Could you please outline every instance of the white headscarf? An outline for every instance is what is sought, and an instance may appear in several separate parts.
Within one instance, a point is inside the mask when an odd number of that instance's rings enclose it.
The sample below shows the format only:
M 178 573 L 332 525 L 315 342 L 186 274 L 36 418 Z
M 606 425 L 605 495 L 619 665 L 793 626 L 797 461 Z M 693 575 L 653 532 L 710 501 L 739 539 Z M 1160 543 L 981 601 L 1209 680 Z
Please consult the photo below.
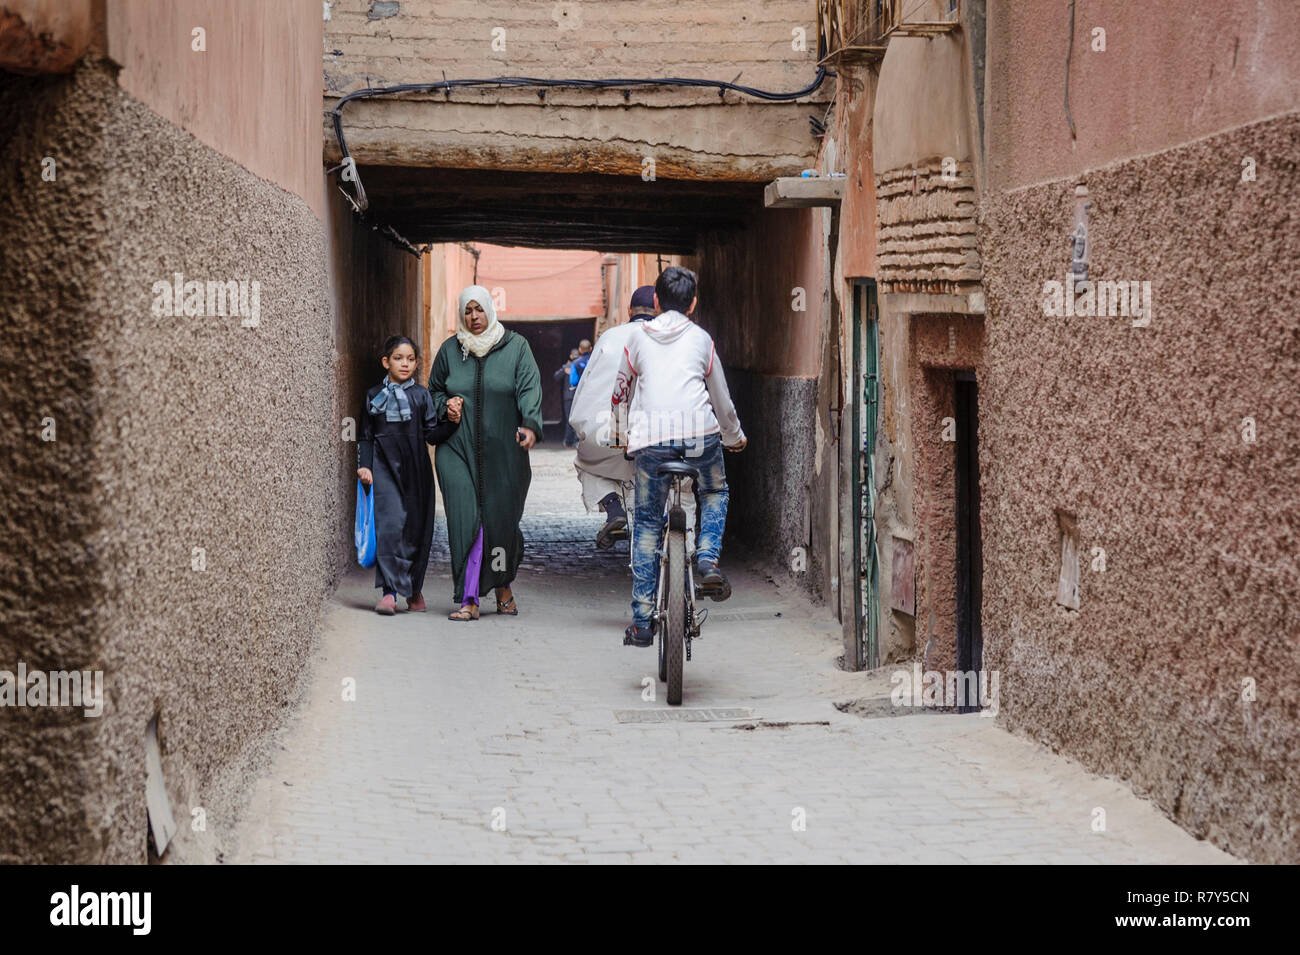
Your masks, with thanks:
M 466 360 L 470 352 L 479 357 L 484 357 L 503 337 L 505 330 L 498 320 L 491 295 L 485 287 L 476 285 L 467 287 L 460 293 L 458 308 L 458 326 L 457 337 L 461 345 L 462 359 Z M 483 308 L 488 318 L 488 326 L 481 334 L 475 335 L 470 332 L 465 321 L 465 308 L 470 301 L 475 301 Z

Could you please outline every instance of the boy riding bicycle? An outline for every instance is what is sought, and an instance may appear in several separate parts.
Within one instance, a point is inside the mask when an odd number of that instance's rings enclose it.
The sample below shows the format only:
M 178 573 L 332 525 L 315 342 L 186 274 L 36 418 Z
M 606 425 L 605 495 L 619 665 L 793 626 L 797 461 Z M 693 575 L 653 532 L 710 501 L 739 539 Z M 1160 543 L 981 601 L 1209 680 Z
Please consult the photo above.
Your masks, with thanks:
M 730 585 L 718 566 L 729 496 L 721 450 L 741 451 L 747 444 L 710 336 L 688 317 L 696 306 L 697 278 L 691 270 L 674 266 L 664 270 L 655 284 L 655 308 L 661 313 L 627 341 L 611 399 L 612 447 L 625 447 L 636 459 L 633 540 L 633 623 L 625 632 L 624 644 L 647 648 L 653 644 L 651 625 L 669 477 L 658 474 L 660 463 L 683 459 L 697 468 L 700 529 L 697 543 L 695 579 L 698 592 L 720 601 L 730 597 Z M 635 382 L 635 397 L 628 403 Z

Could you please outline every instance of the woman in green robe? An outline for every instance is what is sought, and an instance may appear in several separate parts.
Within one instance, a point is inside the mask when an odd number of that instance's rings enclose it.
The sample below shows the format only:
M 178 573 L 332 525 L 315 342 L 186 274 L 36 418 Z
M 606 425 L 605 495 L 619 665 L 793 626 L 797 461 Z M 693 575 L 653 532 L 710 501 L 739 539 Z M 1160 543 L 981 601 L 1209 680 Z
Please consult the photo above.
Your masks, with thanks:
M 436 449 L 436 468 L 446 513 L 456 601 L 461 605 L 449 618 L 460 622 L 479 619 L 479 595 L 495 587 L 498 613 L 518 613 L 511 589 L 525 546 L 519 525 L 531 479 L 529 452 L 542 433 L 540 375 L 527 340 L 499 324 L 490 294 L 482 286 L 469 286 L 459 296 L 459 331 L 442 345 L 434 360 L 428 386 L 439 418 L 449 398 L 462 397 L 461 424 L 452 437 Z

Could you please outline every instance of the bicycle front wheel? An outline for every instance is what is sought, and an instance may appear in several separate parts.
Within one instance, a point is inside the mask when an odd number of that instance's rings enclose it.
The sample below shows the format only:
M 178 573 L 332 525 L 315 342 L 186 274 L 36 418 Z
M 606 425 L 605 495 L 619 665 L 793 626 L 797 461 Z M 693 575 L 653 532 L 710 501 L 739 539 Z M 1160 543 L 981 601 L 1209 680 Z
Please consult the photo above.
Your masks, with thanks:
M 666 611 L 664 617 L 664 631 L 667 678 L 667 702 L 671 705 L 681 705 L 683 689 L 684 645 L 686 618 L 686 597 L 685 536 L 684 531 L 669 529 L 667 544 L 667 588 Z

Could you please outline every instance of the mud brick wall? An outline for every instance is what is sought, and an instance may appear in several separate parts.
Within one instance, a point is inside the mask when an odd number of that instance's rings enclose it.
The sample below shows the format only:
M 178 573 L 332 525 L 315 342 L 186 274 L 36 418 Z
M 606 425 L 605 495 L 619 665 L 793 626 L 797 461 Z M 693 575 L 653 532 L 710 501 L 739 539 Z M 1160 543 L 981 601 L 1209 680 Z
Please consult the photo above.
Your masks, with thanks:
M 1091 770 L 1126 778 L 1188 830 L 1256 861 L 1300 862 L 1295 780 L 1300 777 L 1300 510 L 1295 491 L 1300 485 L 1300 291 L 1286 278 L 1300 255 L 1300 195 L 1294 188 L 1300 151 L 1300 117 L 1293 113 L 1057 181 L 984 198 L 981 250 L 989 305 L 980 416 L 983 477 L 985 667 L 1002 670 L 1002 708 L 1009 725 L 1081 760 Z M 1043 283 L 1064 278 L 1075 178 L 1086 179 L 1091 203 L 1089 278 L 1101 281 L 1152 281 L 1153 307 L 1148 328 L 1123 317 L 1048 317 L 1042 309 Z M 1081 560 L 1077 612 L 1056 603 L 1060 553 L 1059 508 L 1077 520 Z M 1257 180 L 1242 182 L 1241 156 L 1257 158 Z M 1105 571 L 1094 570 L 1094 547 L 1105 551 Z

